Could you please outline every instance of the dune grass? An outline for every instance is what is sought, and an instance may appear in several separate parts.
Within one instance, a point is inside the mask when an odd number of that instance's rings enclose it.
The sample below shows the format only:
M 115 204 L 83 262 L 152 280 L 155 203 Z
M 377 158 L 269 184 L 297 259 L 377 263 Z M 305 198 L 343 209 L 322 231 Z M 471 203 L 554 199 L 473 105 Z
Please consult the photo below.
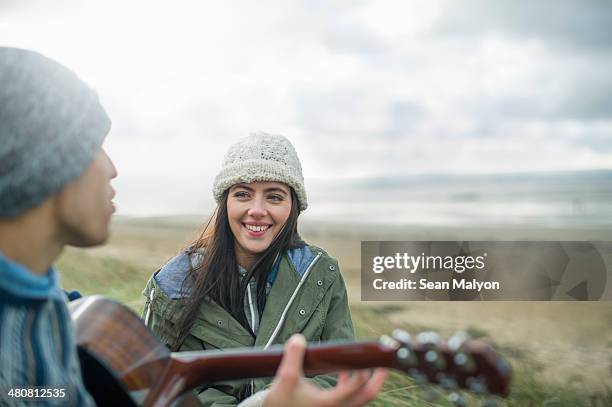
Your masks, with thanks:
M 109 245 L 102 248 L 85 250 L 69 248 L 63 253 L 57 264 L 62 276 L 63 285 L 67 289 L 78 289 L 83 295 L 102 294 L 118 300 L 140 314 L 144 301 L 141 292 L 152 272 L 181 247 L 195 234 L 192 226 L 157 223 L 122 222 L 114 225 L 114 235 Z M 555 380 L 548 380 L 540 374 L 544 362 L 518 346 L 505 345 L 498 345 L 498 349 L 513 365 L 513 380 L 510 397 L 506 400 L 496 399 L 493 405 L 519 407 L 530 406 L 587 407 L 612 406 L 612 389 L 609 377 L 601 378 L 602 385 L 594 389 L 587 386 L 581 386 L 582 375 L 589 369 L 589 365 L 579 366 L 573 375 Z M 376 406 L 452 406 L 448 394 L 436 387 L 414 383 L 408 376 L 394 372 L 390 376 L 379 396 L 371 405 Z M 358 337 L 371 339 L 389 332 L 398 325 L 397 320 L 389 316 L 411 310 L 398 305 L 375 306 L 354 301 L 351 307 Z M 492 332 L 479 326 L 465 326 L 472 336 L 489 336 L 495 338 L 499 331 Z M 482 399 L 463 393 L 467 405 L 480 405 Z M 612 362 L 612 342 L 600 353 Z M 424 323 L 416 323 L 413 327 L 429 329 Z M 611 322 L 604 319 L 603 324 Z M 344 250 L 339 246 L 338 251 Z

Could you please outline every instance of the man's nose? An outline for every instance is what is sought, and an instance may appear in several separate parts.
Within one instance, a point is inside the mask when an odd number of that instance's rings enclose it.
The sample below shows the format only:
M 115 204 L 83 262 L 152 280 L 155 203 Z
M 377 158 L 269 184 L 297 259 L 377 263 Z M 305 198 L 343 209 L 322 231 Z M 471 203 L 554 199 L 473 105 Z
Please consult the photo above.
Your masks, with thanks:
M 117 169 L 109 155 L 107 154 L 105 150 L 101 150 L 106 159 L 108 163 L 109 174 L 109 178 L 112 179 L 116 178 L 118 175 Z

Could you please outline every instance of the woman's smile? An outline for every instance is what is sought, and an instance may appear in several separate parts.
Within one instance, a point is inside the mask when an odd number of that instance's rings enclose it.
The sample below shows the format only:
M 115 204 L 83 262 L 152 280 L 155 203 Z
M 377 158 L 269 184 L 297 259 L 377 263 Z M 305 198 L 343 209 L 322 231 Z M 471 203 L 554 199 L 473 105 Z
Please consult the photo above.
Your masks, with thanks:
M 271 224 L 251 223 L 245 223 L 247 222 L 241 224 L 247 229 L 247 232 L 250 236 L 255 237 L 259 237 L 264 235 L 266 231 L 268 231 L 272 226 Z

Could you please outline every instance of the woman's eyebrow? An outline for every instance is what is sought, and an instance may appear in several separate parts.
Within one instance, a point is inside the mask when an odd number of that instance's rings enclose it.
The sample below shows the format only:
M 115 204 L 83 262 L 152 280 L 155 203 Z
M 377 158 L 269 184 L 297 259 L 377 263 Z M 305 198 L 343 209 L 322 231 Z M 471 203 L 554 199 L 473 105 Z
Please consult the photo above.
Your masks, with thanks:
M 264 192 L 268 193 L 271 192 L 280 192 L 284 194 L 284 195 L 288 195 L 288 191 L 287 193 L 284 189 L 277 187 L 272 187 L 264 190 Z
M 240 188 L 245 189 L 252 192 L 255 190 L 249 186 L 247 185 L 249 184 L 237 184 L 233 186 L 232 189 L 236 189 Z

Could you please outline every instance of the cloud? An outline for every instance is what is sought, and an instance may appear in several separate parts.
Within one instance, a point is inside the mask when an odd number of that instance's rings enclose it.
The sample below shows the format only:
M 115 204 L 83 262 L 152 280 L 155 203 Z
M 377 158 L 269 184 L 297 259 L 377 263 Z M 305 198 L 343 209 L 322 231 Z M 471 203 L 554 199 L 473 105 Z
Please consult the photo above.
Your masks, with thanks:
M 579 0 L 542 0 L 534 2 L 529 1 L 501 0 L 493 2 L 485 0 L 468 0 L 460 2 L 449 1 L 434 30 L 446 35 L 469 35 L 498 34 L 507 35 L 519 40 L 536 40 L 575 52 L 602 52 L 609 53 L 612 49 L 612 9 L 608 0 L 595 0 L 587 2 Z
M 599 123 L 592 126 L 585 131 L 581 131 L 580 136 L 573 138 L 571 142 L 574 147 L 578 149 L 586 149 L 595 153 L 597 152 L 602 153 L 612 154 L 612 144 L 610 141 L 610 136 L 612 133 L 612 124 L 608 123 Z
M 604 60 L 594 61 L 571 78 L 564 93 L 563 98 L 560 102 L 560 108 L 558 112 L 558 117 L 569 117 L 585 121 L 598 120 L 612 120 L 612 82 L 612 76 L 609 74 L 612 69 L 612 56 Z
M 528 122 L 540 120 L 554 121 L 559 120 L 575 120 L 587 123 L 593 121 L 612 120 L 612 82 L 609 72 L 612 68 L 612 58 L 599 59 L 596 61 L 564 62 L 556 57 L 544 56 L 540 64 L 533 67 L 528 76 L 517 82 L 515 88 L 502 92 L 497 91 L 477 93 L 468 98 L 465 106 L 466 111 L 488 126 L 510 120 Z
M 36 15 L 41 16 L 46 15 L 47 17 L 52 16 L 64 15 L 68 14 L 77 15 L 86 10 L 87 6 L 78 0 L 55 0 L 51 2 L 44 0 L 0 0 L 0 17 L 4 17 Z
M 172 184 L 172 196 L 164 196 L 165 208 L 182 195 L 200 203 L 210 199 L 208 192 L 198 199 L 198 187 L 207 189 L 229 144 L 255 130 L 285 134 L 292 140 L 300 156 L 307 179 L 389 176 L 429 172 L 499 172 L 612 168 L 612 101 L 610 13 L 602 2 L 557 2 L 415 1 L 322 1 L 275 0 L 263 3 L 234 0 L 218 3 L 178 1 L 172 4 L 143 1 L 57 2 L 4 0 L 0 6 L 13 11 L 0 17 L 0 43 L 35 48 L 71 67 L 97 89 L 114 122 L 107 146 L 119 169 L 125 209 L 146 206 L 130 188 L 147 196 Z M 191 211 L 195 207 L 176 202 L 176 207 Z
M 329 48 L 331 52 L 340 53 L 345 53 L 350 55 L 363 56 L 367 58 L 376 58 L 376 56 L 387 52 L 384 42 L 364 24 L 352 20 L 346 21 L 339 20 L 335 22 L 327 27 L 322 36 L 322 42 Z
M 388 136 L 395 137 L 409 134 L 411 130 L 413 130 L 416 124 L 424 118 L 425 114 L 425 108 L 418 102 L 407 100 L 401 100 L 392 102 L 388 110 L 389 118 L 389 123 L 385 132 Z

